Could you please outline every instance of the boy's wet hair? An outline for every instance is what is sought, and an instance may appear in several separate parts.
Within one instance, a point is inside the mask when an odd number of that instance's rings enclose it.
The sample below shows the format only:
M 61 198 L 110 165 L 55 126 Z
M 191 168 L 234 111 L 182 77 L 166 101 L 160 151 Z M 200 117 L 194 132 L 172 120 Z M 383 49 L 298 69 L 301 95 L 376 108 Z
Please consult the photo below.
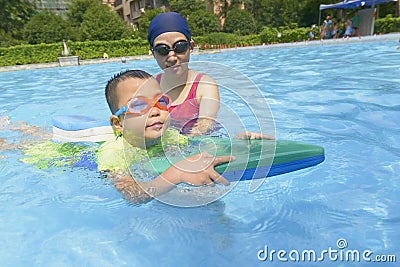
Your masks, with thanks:
M 129 78 L 145 79 L 149 79 L 153 76 L 142 70 L 127 70 L 114 75 L 108 82 L 105 89 L 105 94 L 108 105 L 113 115 L 119 108 L 118 105 L 118 98 L 116 93 L 116 89 L 120 82 L 121 82 Z

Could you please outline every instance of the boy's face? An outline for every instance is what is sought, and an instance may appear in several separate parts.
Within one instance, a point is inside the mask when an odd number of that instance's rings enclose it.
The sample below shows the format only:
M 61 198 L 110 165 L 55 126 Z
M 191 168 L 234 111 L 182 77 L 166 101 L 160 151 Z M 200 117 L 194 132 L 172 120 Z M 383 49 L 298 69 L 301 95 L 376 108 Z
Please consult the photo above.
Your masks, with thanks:
M 153 105 L 147 112 L 142 115 L 127 114 L 117 117 L 113 115 L 111 116 L 111 120 L 115 128 L 123 134 L 124 138 L 132 145 L 142 147 L 153 140 L 160 138 L 164 133 L 168 127 L 169 123 L 169 111 L 160 109 Z M 154 78 L 148 79 L 128 78 L 118 84 L 116 91 L 118 99 L 118 108 L 120 108 L 127 104 L 133 97 L 144 97 L 152 101 L 157 95 L 161 94 L 161 90 L 157 81 Z M 114 120 L 118 118 L 118 122 Z
M 189 62 L 190 57 L 190 53 L 191 47 L 183 53 L 176 53 L 175 51 L 171 51 L 166 55 L 160 55 L 153 51 L 153 55 L 161 69 L 170 71 L 179 76 L 182 72 L 187 71 L 188 64 L 183 64 Z M 185 35 L 179 32 L 165 32 L 156 37 L 153 43 L 153 47 L 160 45 L 165 45 L 169 47 L 169 49 L 173 49 L 175 44 L 180 41 L 188 41 Z

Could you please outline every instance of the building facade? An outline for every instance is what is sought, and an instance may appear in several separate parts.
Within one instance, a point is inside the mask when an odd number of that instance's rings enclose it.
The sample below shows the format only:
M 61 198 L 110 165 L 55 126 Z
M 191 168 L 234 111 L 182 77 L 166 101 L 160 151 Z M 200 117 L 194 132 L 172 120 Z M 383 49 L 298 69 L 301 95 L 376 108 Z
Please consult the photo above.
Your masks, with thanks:
M 68 0 L 33 0 L 34 4 L 35 3 L 37 11 L 38 10 L 47 10 L 54 13 L 58 14 L 62 16 L 64 15 L 67 9 L 67 7 L 70 1 Z
M 142 13 L 146 12 L 146 10 L 150 9 L 163 8 L 162 0 L 115 0 L 114 5 L 114 9 L 127 25 L 135 26 Z
M 102 3 L 108 5 L 110 9 L 115 11 L 127 25 L 136 25 L 142 13 L 143 13 L 148 9 L 163 8 L 162 0 L 102 0 Z M 68 6 L 72 0 L 30 0 L 35 3 L 37 10 L 47 10 L 54 13 L 64 16 L 66 11 L 68 10 Z
M 165 10 L 166 8 L 162 0 L 102 0 L 102 3 L 107 5 L 118 14 L 125 23 L 127 25 L 133 26 L 137 25 L 139 19 L 144 12 L 149 9 L 155 9 L 160 8 Z M 35 3 L 37 10 L 48 10 L 63 16 L 68 9 L 71 0 L 30 0 Z M 223 25 L 225 17 L 220 15 L 225 8 L 231 4 L 230 0 L 211 1 L 206 1 L 206 5 L 207 9 L 213 12 L 219 16 L 219 20 L 221 25 Z M 241 5 L 244 9 L 244 0 Z
M 38 10 L 47 10 L 54 13 L 64 16 L 65 13 L 68 9 L 68 5 L 69 5 L 71 1 L 69 0 L 30 0 L 35 3 L 37 11 Z M 102 0 L 102 3 L 107 5 L 112 9 L 114 8 L 114 4 L 115 0 Z

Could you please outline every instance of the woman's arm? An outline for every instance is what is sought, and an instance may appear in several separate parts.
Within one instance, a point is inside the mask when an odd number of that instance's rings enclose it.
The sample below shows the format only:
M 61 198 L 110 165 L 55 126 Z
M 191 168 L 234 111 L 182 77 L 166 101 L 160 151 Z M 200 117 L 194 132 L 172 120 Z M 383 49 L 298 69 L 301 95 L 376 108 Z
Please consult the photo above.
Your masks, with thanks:
M 247 132 L 237 134 L 235 137 L 237 139 L 262 139 L 275 140 L 275 138 L 276 137 L 265 134 L 263 134 L 255 132 L 245 131 Z
M 199 135 L 205 133 L 213 127 L 219 108 L 220 104 L 220 98 L 219 93 L 218 86 L 214 80 L 206 75 L 202 77 L 200 82 L 196 93 L 197 99 L 199 103 L 199 117 L 196 124 L 192 129 L 190 135 Z

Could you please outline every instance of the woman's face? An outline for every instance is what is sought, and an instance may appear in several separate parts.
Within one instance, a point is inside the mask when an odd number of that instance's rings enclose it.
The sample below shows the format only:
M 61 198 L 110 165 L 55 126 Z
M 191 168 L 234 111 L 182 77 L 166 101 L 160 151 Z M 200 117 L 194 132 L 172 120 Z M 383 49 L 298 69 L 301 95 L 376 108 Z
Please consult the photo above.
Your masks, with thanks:
M 160 55 L 153 50 L 153 55 L 157 62 L 160 68 L 167 72 L 179 76 L 187 72 L 188 68 L 188 63 L 190 59 L 190 47 L 185 52 L 179 53 L 174 52 L 176 51 L 171 51 L 166 55 Z M 175 44 L 180 41 L 190 42 L 185 35 L 179 32 L 166 32 L 156 37 L 153 43 L 153 47 L 160 45 L 165 45 L 169 47 L 169 49 L 173 49 Z

